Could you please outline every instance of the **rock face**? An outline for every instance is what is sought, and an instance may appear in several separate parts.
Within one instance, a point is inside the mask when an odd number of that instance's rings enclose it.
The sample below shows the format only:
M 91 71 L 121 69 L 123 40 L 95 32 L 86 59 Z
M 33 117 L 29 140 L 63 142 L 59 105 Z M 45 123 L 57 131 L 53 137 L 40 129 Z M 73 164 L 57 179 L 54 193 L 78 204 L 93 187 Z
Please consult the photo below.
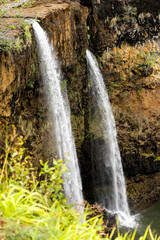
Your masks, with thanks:
M 160 127 L 159 123 L 160 115 L 160 100 L 159 95 L 160 91 L 159 66 L 159 20 L 160 5 L 154 1 L 111 1 L 103 0 L 99 1 L 93 0 L 89 7 L 91 10 L 88 18 L 90 41 L 90 47 L 99 60 L 109 94 L 116 120 L 118 135 L 118 139 L 121 152 L 125 175 L 129 177 L 139 174 L 149 174 L 157 172 L 160 170 L 159 158 L 160 154 Z M 150 200 L 147 190 L 145 180 L 141 187 L 144 185 L 143 195 L 145 196 L 146 201 Z M 159 182 L 153 182 L 154 187 Z M 86 144 L 84 149 L 88 153 Z M 134 200 L 130 194 L 128 198 Z M 139 189 L 139 195 L 143 198 L 141 194 Z M 154 198 L 154 192 L 151 198 Z M 88 170 L 89 168 L 89 160 L 88 162 Z M 159 195 L 159 191 L 155 196 Z
M 53 137 L 50 133 L 50 128 L 49 113 L 47 109 L 43 85 L 40 74 L 38 54 L 34 37 L 31 27 L 26 20 L 34 19 L 38 18 L 42 26 L 47 32 L 51 41 L 53 42 L 54 48 L 62 64 L 64 74 L 64 78 L 67 83 L 72 109 L 72 120 L 74 129 L 81 129 L 81 132 L 75 131 L 77 146 L 83 141 L 84 123 L 84 113 L 82 104 L 84 96 L 83 91 L 86 84 L 85 50 L 87 45 L 87 21 L 88 9 L 82 6 L 77 2 L 62 3 L 64 1 L 44 1 L 42 2 L 37 2 L 33 5 L 27 5 L 22 8 L 11 9 L 7 11 L 2 12 L 2 18 L 6 23 L 6 27 L 1 26 L 3 33 L 0 37 L 0 45 L 1 63 L 0 80 L 1 84 L 0 89 L 1 96 L 0 113 L 1 116 L 0 121 L 4 124 L 6 116 L 8 122 L 16 125 L 19 133 L 27 136 L 28 147 L 33 150 L 35 157 L 35 162 L 40 156 L 46 159 L 53 156 L 52 145 L 54 144 Z M 2 146 L 1 152 L 4 151 Z
M 141 42 L 149 38 L 151 38 L 159 32 L 159 14 L 160 8 L 159 4 L 155 1 L 147 0 L 136 0 L 103 0 L 99 1 L 95 0 L 92 0 L 92 11 L 90 15 L 88 20 L 90 24 L 91 46 L 94 49 L 101 52 L 107 48 L 107 47 L 115 45 L 120 44 L 124 41 L 130 44 L 134 44 L 139 41 Z M 98 27 L 100 21 L 101 27 Z
M 159 181 L 160 174 L 159 172 L 153 174 L 137 176 L 138 177 L 133 177 L 128 180 L 127 181 L 128 197 L 130 206 L 136 211 L 148 206 L 153 202 L 159 199 L 160 194 Z
M 159 73 L 160 55 L 158 41 L 149 41 L 135 46 L 130 46 L 127 44 L 121 45 L 121 48 L 116 47 L 103 53 L 102 62 L 106 74 L 107 72 L 106 83 L 108 86 L 111 100 L 113 104 L 114 114 L 116 118 L 120 147 L 123 161 L 124 169 L 127 175 L 131 176 L 142 173 L 150 173 L 159 170 L 159 164 L 155 161 L 160 154 L 159 129 L 159 119 L 160 115 L 159 104 L 160 82 L 160 71 Z
M 32 29 L 26 20 L 39 19 L 41 25 L 46 31 L 53 44 L 58 57 L 62 65 L 63 73 L 67 84 L 71 109 L 72 126 L 80 162 L 85 195 L 89 198 L 88 188 L 92 180 L 91 173 L 89 128 L 88 127 L 88 90 L 89 86 L 85 56 L 86 48 L 90 48 L 92 52 L 96 55 L 101 67 L 112 105 L 116 121 L 118 133 L 118 139 L 120 147 L 125 175 L 131 177 L 140 174 L 148 174 L 160 171 L 160 97 L 160 53 L 159 46 L 160 6 L 157 0 L 83 0 L 79 1 L 61 0 L 45 0 L 24 4 L 18 7 L 9 9 L 9 5 L 0 6 L 1 10 L 0 34 L 0 121 L 2 126 L 6 122 L 16 125 L 17 132 L 27 137 L 27 147 L 34 154 L 36 163 L 40 157 L 45 159 L 52 158 L 52 151 L 53 139 L 50 133 L 50 122 L 39 67 L 38 54 Z M 4 153 L 4 139 L 2 135 L 0 142 L 0 153 Z

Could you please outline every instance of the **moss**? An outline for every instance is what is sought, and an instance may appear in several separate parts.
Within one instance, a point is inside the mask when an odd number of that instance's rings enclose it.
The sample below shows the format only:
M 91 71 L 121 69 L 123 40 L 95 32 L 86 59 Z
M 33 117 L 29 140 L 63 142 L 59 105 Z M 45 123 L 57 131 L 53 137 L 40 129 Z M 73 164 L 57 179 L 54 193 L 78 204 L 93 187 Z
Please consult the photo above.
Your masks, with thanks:
M 26 20 L 23 25 L 22 25 L 24 29 L 24 39 L 27 45 L 30 45 L 31 43 L 31 38 L 30 25 Z
M 160 156 L 159 156 L 153 161 L 160 161 Z
M 1 39 L 0 42 L 0 49 L 6 52 L 7 52 L 12 48 L 13 44 L 13 42 L 12 41 L 8 39 L 8 40 Z
M 142 153 L 141 155 L 146 158 L 154 157 L 154 153 Z

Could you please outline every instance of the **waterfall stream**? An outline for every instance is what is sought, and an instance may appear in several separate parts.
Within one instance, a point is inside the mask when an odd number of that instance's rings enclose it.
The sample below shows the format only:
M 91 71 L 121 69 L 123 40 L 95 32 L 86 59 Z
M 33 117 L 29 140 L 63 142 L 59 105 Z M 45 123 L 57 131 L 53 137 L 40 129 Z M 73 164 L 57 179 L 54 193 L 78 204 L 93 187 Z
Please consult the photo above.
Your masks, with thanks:
M 53 50 L 53 48 L 50 44 L 46 33 L 37 22 L 33 22 L 33 27 L 38 47 L 40 60 L 40 64 L 44 87 L 48 101 L 49 107 L 53 120 L 53 129 L 50 130 L 53 131 L 56 138 L 57 147 L 57 151 L 58 157 L 64 159 L 69 159 L 65 163 L 69 171 L 68 173 L 65 173 L 64 180 L 64 190 L 69 204 L 71 203 L 78 208 L 78 206 L 83 204 L 82 186 L 76 151 L 74 139 L 72 133 L 70 117 L 70 110 L 68 102 L 67 93 L 63 97 L 61 85 L 62 81 L 62 75 L 59 62 L 58 61 Z
M 122 166 L 120 153 L 118 144 L 117 139 L 117 135 L 115 122 L 114 118 L 107 93 L 105 89 L 105 86 L 101 72 L 99 68 L 98 63 L 94 55 L 87 49 L 86 55 L 90 78 L 90 120 L 91 146 L 92 173 L 94 177 L 94 187 L 95 189 L 94 194 L 95 202 L 101 204 L 105 207 L 110 211 L 117 214 L 119 218 L 120 224 L 126 226 L 131 227 L 135 227 L 135 220 L 134 216 L 131 216 L 130 213 L 127 200 L 125 182 Z

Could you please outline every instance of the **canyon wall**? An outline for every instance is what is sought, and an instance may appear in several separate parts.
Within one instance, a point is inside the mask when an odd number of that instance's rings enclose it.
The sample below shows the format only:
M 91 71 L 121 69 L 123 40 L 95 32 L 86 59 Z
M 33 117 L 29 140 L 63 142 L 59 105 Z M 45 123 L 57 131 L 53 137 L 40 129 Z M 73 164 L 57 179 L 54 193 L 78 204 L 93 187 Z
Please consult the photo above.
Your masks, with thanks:
M 159 41 L 160 5 L 155 1 L 121 1 L 107 1 L 103 0 L 99 1 L 94 0 L 90 4 L 91 11 L 88 18 L 90 41 L 90 47 L 99 59 L 112 104 L 118 131 L 118 136 L 125 174 L 129 176 L 145 173 L 150 173 L 159 170 L 159 163 L 157 163 L 160 153 L 160 127 L 159 123 L 160 111 L 159 99 L 160 87 L 159 56 L 160 58 Z
M 3 22 L 1 28 L 3 32 L 0 42 L 1 56 L 1 64 L 0 79 L 1 85 L 0 89 L 1 93 L 0 118 L 2 129 L 5 127 L 7 121 L 9 125 L 16 124 L 17 133 L 27 137 L 26 144 L 27 148 L 32 152 L 35 157 L 35 165 L 39 158 L 48 159 L 52 159 L 53 153 L 54 138 L 51 133 L 50 114 L 47 105 L 41 77 L 38 56 L 38 51 L 35 40 L 33 31 L 29 21 L 34 20 L 40 21 L 42 26 L 48 34 L 50 41 L 53 43 L 55 52 L 59 59 L 63 69 L 63 73 L 64 83 L 67 83 L 72 111 L 72 117 L 73 129 L 78 129 L 75 133 L 77 146 L 80 146 L 84 137 L 84 102 L 86 79 L 85 54 L 87 43 L 87 23 L 88 9 L 82 6 L 77 2 L 64 3 L 60 1 L 47 1 L 42 3 L 37 3 L 14 9 L 14 8 L 2 14 L 1 18 Z M 1 137 L 1 153 L 4 153 L 4 131 L 2 130 Z
M 158 2 L 149 0 L 139 1 L 116 0 L 114 1 L 100 0 L 102 1 L 95 0 L 91 1 L 82 1 L 83 4 L 89 7 L 90 11 L 88 18 L 89 32 L 90 38 L 89 45 L 92 51 L 98 58 L 108 91 L 117 126 L 118 138 L 125 175 L 129 177 L 128 186 L 128 198 L 132 204 L 139 207 L 146 204 L 156 199 L 159 195 L 159 186 L 158 175 L 148 175 L 160 171 L 159 157 L 160 155 L 160 127 L 159 123 L 160 115 L 160 85 L 159 72 L 160 68 L 159 61 L 160 52 L 159 47 L 160 41 L 159 36 L 160 10 L 160 6 Z M 144 175 L 141 179 L 140 175 Z

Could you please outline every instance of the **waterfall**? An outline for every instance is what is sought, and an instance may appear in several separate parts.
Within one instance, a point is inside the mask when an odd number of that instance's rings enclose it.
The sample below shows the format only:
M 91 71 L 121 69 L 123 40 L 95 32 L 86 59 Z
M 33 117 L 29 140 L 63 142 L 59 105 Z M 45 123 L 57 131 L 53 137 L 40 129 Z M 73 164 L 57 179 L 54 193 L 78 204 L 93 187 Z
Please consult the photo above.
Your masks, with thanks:
M 93 178 L 94 184 L 94 198 L 95 202 L 101 204 L 105 207 L 110 211 L 117 214 L 119 218 L 120 224 L 131 227 L 135 225 L 134 217 L 130 215 L 130 213 L 127 200 L 125 182 L 122 166 L 120 153 L 118 144 L 117 139 L 117 135 L 115 122 L 114 118 L 110 104 L 108 95 L 105 89 L 105 86 L 101 72 L 99 68 L 98 63 L 94 55 L 87 49 L 86 55 L 90 78 L 90 120 L 91 145 L 92 175 L 95 177 Z
M 76 151 L 74 139 L 72 133 L 70 117 L 70 110 L 67 96 L 63 96 L 61 87 L 63 82 L 62 79 L 62 75 L 59 62 L 58 61 L 53 50 L 53 48 L 50 44 L 46 33 L 37 22 L 33 22 L 33 27 L 39 51 L 40 63 L 43 82 L 45 90 L 49 105 L 49 109 L 53 120 L 53 129 L 56 140 L 58 157 L 64 159 L 68 159 L 65 164 L 70 172 L 64 174 L 64 188 L 65 194 L 68 200 L 68 203 L 78 207 L 78 206 L 83 204 L 82 186 Z

